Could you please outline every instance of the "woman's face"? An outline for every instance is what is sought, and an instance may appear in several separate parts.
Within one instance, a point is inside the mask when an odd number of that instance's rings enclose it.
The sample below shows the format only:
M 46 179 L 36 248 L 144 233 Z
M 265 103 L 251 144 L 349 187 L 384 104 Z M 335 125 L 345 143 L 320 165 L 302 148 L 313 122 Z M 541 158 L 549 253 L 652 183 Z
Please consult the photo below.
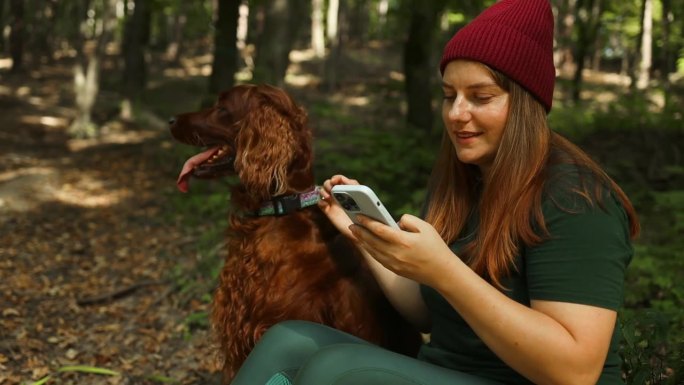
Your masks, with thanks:
M 497 85 L 489 70 L 484 66 L 476 62 L 461 60 L 455 60 L 447 64 L 443 76 L 443 86 L 444 98 L 442 110 L 443 121 L 459 160 L 464 163 L 476 165 L 480 168 L 483 174 L 488 172 L 498 150 L 508 115 L 509 105 L 509 94 Z

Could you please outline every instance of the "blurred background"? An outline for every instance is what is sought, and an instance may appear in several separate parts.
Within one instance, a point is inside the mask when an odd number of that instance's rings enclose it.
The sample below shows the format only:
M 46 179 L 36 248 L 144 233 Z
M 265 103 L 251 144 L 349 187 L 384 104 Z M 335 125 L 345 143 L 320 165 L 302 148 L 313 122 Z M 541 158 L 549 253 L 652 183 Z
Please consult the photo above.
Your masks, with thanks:
M 307 112 L 315 137 L 316 174 L 318 183 L 334 173 L 344 173 L 373 187 L 394 215 L 418 212 L 441 132 L 439 60 L 442 47 L 455 31 L 494 1 L 451 0 L 0 0 L 0 337 L 0 384 L 38 383 L 89 384 L 218 383 L 217 366 L 207 318 L 218 272 L 225 256 L 224 243 L 229 198 L 226 181 L 194 182 L 190 194 L 180 194 L 174 181 L 184 161 L 194 150 L 171 140 L 166 122 L 170 116 L 212 104 L 219 91 L 240 83 L 269 83 L 285 88 Z M 558 77 L 550 126 L 587 150 L 629 194 L 640 215 L 643 229 L 628 275 L 624 308 L 620 311 L 624 376 L 628 384 L 684 384 L 684 116 L 684 0 L 552 0 L 556 21 L 555 59 Z

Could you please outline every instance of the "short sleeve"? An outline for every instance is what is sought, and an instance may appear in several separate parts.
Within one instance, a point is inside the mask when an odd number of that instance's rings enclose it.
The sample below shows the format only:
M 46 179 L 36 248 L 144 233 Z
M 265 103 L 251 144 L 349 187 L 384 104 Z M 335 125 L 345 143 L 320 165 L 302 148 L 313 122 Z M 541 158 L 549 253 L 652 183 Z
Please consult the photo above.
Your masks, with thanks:
M 543 205 L 544 218 L 549 235 L 542 243 L 525 249 L 524 253 L 525 269 L 530 299 L 566 302 L 590 305 L 616 310 L 622 307 L 625 273 L 634 251 L 629 237 L 627 216 L 622 207 L 611 194 L 607 194 L 601 205 L 596 203 L 592 205 L 575 193 L 567 193 L 564 199 L 546 199 Z

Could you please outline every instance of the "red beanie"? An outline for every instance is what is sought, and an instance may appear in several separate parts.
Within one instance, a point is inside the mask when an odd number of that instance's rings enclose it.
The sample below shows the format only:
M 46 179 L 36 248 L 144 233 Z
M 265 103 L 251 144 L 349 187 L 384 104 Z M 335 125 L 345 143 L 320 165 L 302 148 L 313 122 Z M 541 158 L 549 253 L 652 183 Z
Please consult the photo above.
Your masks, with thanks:
M 554 20 L 549 0 L 501 0 L 487 9 L 456 33 L 445 47 L 440 65 L 442 75 L 448 62 L 457 59 L 466 59 L 481 62 L 502 73 L 522 86 L 539 100 L 545 106 L 547 113 L 551 109 L 555 79 L 555 69 L 553 59 L 553 42 Z

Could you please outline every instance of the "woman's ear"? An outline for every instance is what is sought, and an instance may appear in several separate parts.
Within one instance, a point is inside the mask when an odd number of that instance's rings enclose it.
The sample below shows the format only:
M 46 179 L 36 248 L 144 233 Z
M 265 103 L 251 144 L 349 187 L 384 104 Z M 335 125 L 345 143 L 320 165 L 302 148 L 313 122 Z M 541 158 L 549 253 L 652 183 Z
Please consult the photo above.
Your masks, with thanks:
M 280 195 L 286 192 L 288 188 L 287 172 L 294 155 L 295 148 L 295 136 L 292 131 L 291 123 L 273 108 L 267 105 L 251 110 L 241 123 L 240 132 L 236 141 L 237 146 L 235 164 L 235 169 L 242 183 L 250 194 L 265 200 L 273 196 Z

